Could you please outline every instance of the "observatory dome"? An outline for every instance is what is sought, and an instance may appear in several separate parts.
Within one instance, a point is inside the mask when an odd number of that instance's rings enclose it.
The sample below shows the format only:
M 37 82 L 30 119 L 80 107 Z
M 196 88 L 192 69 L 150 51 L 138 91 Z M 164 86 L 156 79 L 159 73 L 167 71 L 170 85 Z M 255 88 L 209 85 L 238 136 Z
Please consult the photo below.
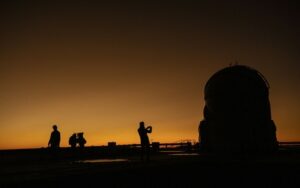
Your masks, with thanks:
M 277 148 L 276 130 L 275 125 L 271 118 L 271 113 L 269 99 L 269 84 L 263 75 L 256 70 L 246 66 L 238 65 L 227 67 L 215 73 L 207 82 L 204 89 L 204 97 L 205 101 L 204 114 L 204 120 L 200 122 L 199 132 L 201 140 L 201 144 L 202 148 L 213 151 L 249 152 L 252 151 L 271 151 Z

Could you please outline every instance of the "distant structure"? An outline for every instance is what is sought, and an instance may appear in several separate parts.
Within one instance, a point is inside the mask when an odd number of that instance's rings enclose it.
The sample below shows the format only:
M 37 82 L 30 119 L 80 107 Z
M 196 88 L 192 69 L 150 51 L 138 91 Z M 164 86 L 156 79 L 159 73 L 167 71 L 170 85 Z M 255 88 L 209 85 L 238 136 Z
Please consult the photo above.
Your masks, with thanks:
M 116 148 L 117 144 L 116 142 L 112 141 L 113 142 L 108 142 L 108 148 Z
M 235 65 L 223 69 L 217 72 L 207 81 L 204 92 L 205 97 L 204 118 L 200 123 L 199 128 L 200 148 L 205 151 L 217 152 L 244 153 L 259 153 L 276 151 L 278 146 L 276 135 L 276 128 L 271 116 L 271 112 L 269 98 L 269 84 L 262 74 L 255 70 L 249 67 L 240 65 Z

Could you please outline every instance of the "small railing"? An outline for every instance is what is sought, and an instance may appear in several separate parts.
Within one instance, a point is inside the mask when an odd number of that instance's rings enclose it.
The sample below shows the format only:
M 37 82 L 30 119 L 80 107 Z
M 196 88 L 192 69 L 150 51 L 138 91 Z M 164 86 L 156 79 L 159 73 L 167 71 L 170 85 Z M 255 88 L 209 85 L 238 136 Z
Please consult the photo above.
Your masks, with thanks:
M 172 143 L 168 143 L 152 142 L 152 144 L 150 144 L 150 147 L 154 150 L 152 151 L 167 150 L 190 150 L 194 147 L 193 146 L 191 142 L 184 142 Z M 141 144 L 128 144 L 124 145 L 115 145 L 112 147 L 116 147 L 133 148 L 140 148 L 141 146 Z
M 279 142 L 278 145 L 279 143 L 279 147 L 284 148 L 300 148 L 300 142 Z

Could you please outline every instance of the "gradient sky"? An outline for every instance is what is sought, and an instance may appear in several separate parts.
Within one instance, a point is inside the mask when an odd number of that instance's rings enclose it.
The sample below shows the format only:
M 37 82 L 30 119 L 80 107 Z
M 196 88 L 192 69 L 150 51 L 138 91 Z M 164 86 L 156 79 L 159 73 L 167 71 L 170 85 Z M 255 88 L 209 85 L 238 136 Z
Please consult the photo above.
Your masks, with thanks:
M 224 2 L 210 1 L 166 1 L 162 2 L 130 1 L 48 1 L 1 1 L 0 6 L 1 23 L 0 42 L 0 149 L 17 148 L 46 147 L 53 124 L 57 124 L 62 136 L 61 146 L 67 146 L 68 138 L 74 132 L 84 132 L 88 145 L 102 145 L 110 141 L 115 141 L 120 144 L 139 143 L 139 138 L 137 133 L 138 123 L 143 120 L 147 125 L 153 125 L 153 132 L 150 136 L 150 141 L 172 142 L 184 139 L 198 139 L 198 124 L 203 117 L 202 112 L 204 105 L 203 92 L 205 83 L 212 74 L 234 62 L 252 67 L 260 71 L 270 83 L 270 98 L 273 118 L 277 127 L 277 136 L 280 141 L 300 141 L 300 133 L 299 98 L 300 94 L 299 31 L 298 9 L 296 5 L 287 1 L 276 2 L 272 1 L 228 1 Z

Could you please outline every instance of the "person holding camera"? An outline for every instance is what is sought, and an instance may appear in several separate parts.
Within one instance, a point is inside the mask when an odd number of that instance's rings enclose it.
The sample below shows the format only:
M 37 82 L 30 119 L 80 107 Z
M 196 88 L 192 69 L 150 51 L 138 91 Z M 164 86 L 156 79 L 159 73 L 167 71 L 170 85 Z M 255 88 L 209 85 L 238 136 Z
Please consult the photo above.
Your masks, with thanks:
M 140 137 L 141 143 L 141 160 L 144 160 L 144 155 L 146 152 L 146 157 L 147 161 L 149 160 L 150 148 L 150 143 L 148 135 L 148 133 L 151 133 L 152 132 L 152 128 L 153 127 L 149 126 L 145 128 L 145 125 L 143 121 L 139 123 L 139 125 L 138 132 Z

